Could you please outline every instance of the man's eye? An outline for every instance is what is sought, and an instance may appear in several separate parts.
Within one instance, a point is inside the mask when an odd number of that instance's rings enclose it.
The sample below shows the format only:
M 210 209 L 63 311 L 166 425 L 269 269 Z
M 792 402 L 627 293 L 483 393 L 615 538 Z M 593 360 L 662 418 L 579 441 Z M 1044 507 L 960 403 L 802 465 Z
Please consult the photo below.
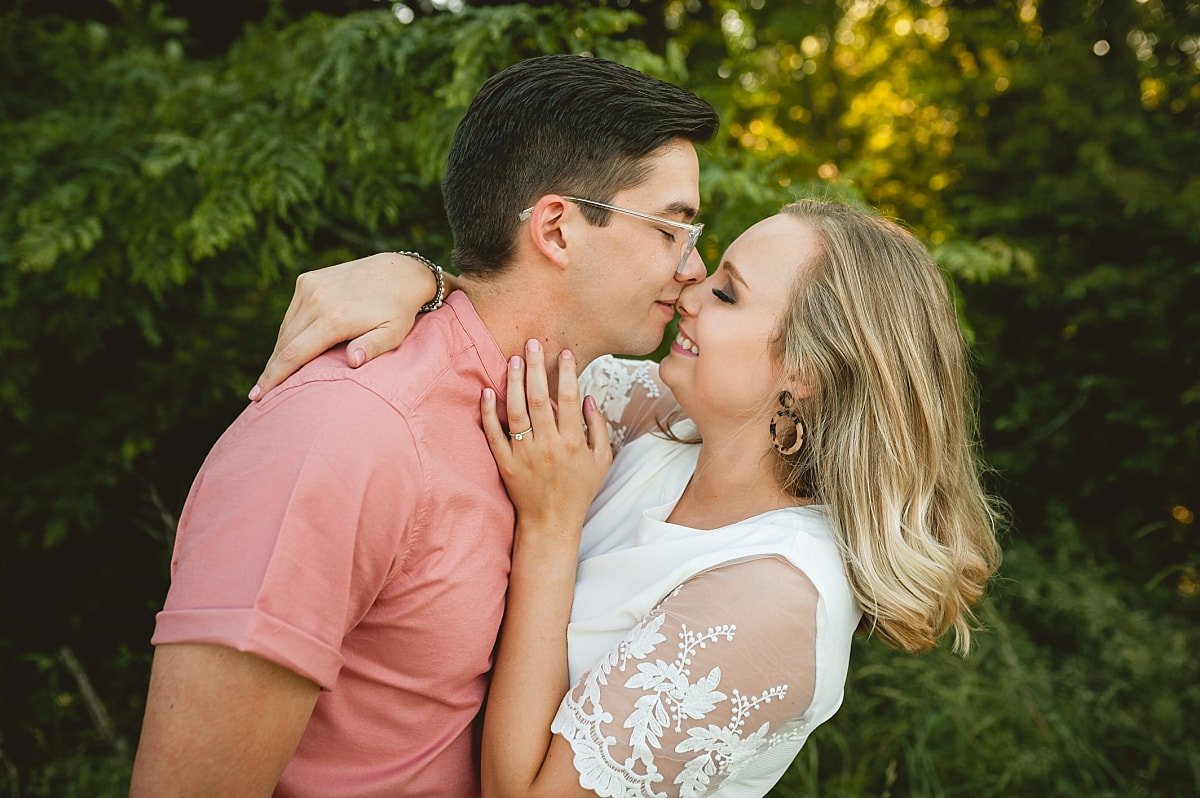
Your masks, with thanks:
M 734 304 L 734 298 L 720 289 L 712 289 L 712 294 L 722 302 L 729 304 Z
M 676 241 L 676 236 L 674 233 L 664 230 L 659 230 L 668 242 L 673 243 Z

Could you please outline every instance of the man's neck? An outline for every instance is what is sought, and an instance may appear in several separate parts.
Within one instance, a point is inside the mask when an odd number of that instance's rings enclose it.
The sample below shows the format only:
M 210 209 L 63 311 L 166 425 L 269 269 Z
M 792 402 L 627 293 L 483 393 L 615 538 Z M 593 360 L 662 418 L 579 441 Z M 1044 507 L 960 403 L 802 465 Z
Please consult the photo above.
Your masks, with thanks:
M 524 358 L 527 340 L 537 339 L 543 347 L 551 395 L 556 397 L 558 355 L 563 348 L 570 348 L 581 370 L 593 359 L 599 355 L 586 346 L 572 340 L 572 321 L 562 317 L 563 302 L 544 286 L 530 286 L 528 280 L 518 280 L 507 274 L 492 280 L 479 280 L 464 276 L 459 278 L 458 289 L 464 292 L 506 359 L 516 356 Z

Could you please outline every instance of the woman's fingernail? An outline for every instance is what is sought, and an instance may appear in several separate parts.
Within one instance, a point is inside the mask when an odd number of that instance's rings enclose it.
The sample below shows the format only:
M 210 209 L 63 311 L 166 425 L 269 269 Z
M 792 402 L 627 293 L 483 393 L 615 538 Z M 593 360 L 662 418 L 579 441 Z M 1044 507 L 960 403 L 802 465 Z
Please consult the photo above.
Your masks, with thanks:
M 356 368 L 362 366 L 366 361 L 366 351 L 360 348 L 354 350 L 353 355 L 354 365 Z
M 249 392 L 248 397 L 250 401 L 255 401 L 261 396 L 262 392 L 260 386 L 256 384 Z
M 564 349 L 561 353 L 561 358 L 568 361 L 573 359 L 573 355 L 570 349 Z
M 490 404 L 494 399 L 494 391 L 490 388 L 484 388 L 483 393 L 483 397 L 485 401 Z
M 509 365 L 510 368 L 515 370 L 520 368 L 521 364 L 521 358 L 515 355 L 510 358 Z
M 540 351 L 540 342 L 536 339 L 529 339 L 526 346 L 527 351 L 532 353 Z

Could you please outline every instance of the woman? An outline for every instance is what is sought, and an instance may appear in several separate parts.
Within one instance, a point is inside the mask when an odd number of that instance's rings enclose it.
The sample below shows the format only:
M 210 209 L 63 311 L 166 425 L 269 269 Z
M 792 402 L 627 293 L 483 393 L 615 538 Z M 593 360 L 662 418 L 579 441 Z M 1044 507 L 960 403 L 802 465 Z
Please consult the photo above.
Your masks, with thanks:
M 971 609 L 998 563 L 994 509 L 980 487 L 964 348 L 946 286 L 924 247 L 897 225 L 843 206 L 804 200 L 755 225 L 731 245 L 715 274 L 680 295 L 679 334 L 660 365 L 602 358 L 584 376 L 586 432 L 570 352 L 560 354 L 556 412 L 536 341 L 509 373 L 507 436 L 498 422 L 495 395 L 485 392 L 481 404 L 487 437 L 518 513 L 506 617 L 486 713 L 483 749 L 484 792 L 495 796 L 762 796 L 779 779 L 813 729 L 832 715 L 841 703 L 852 633 L 858 626 L 906 652 L 925 651 L 952 627 L 957 651 L 969 650 Z M 621 445 L 606 478 L 609 436 L 601 412 Z M 656 421 L 678 407 L 686 416 L 656 433 Z

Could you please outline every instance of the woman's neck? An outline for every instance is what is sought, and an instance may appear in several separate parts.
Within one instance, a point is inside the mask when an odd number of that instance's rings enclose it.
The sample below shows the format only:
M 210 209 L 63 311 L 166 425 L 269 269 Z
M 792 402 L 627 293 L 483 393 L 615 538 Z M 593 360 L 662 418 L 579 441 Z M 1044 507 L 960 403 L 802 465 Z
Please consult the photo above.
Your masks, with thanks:
M 697 529 L 717 529 L 774 510 L 808 503 L 784 492 L 779 485 L 771 452 L 760 448 L 747 446 L 743 441 L 725 443 L 707 439 L 702 443 L 695 472 L 666 521 Z

